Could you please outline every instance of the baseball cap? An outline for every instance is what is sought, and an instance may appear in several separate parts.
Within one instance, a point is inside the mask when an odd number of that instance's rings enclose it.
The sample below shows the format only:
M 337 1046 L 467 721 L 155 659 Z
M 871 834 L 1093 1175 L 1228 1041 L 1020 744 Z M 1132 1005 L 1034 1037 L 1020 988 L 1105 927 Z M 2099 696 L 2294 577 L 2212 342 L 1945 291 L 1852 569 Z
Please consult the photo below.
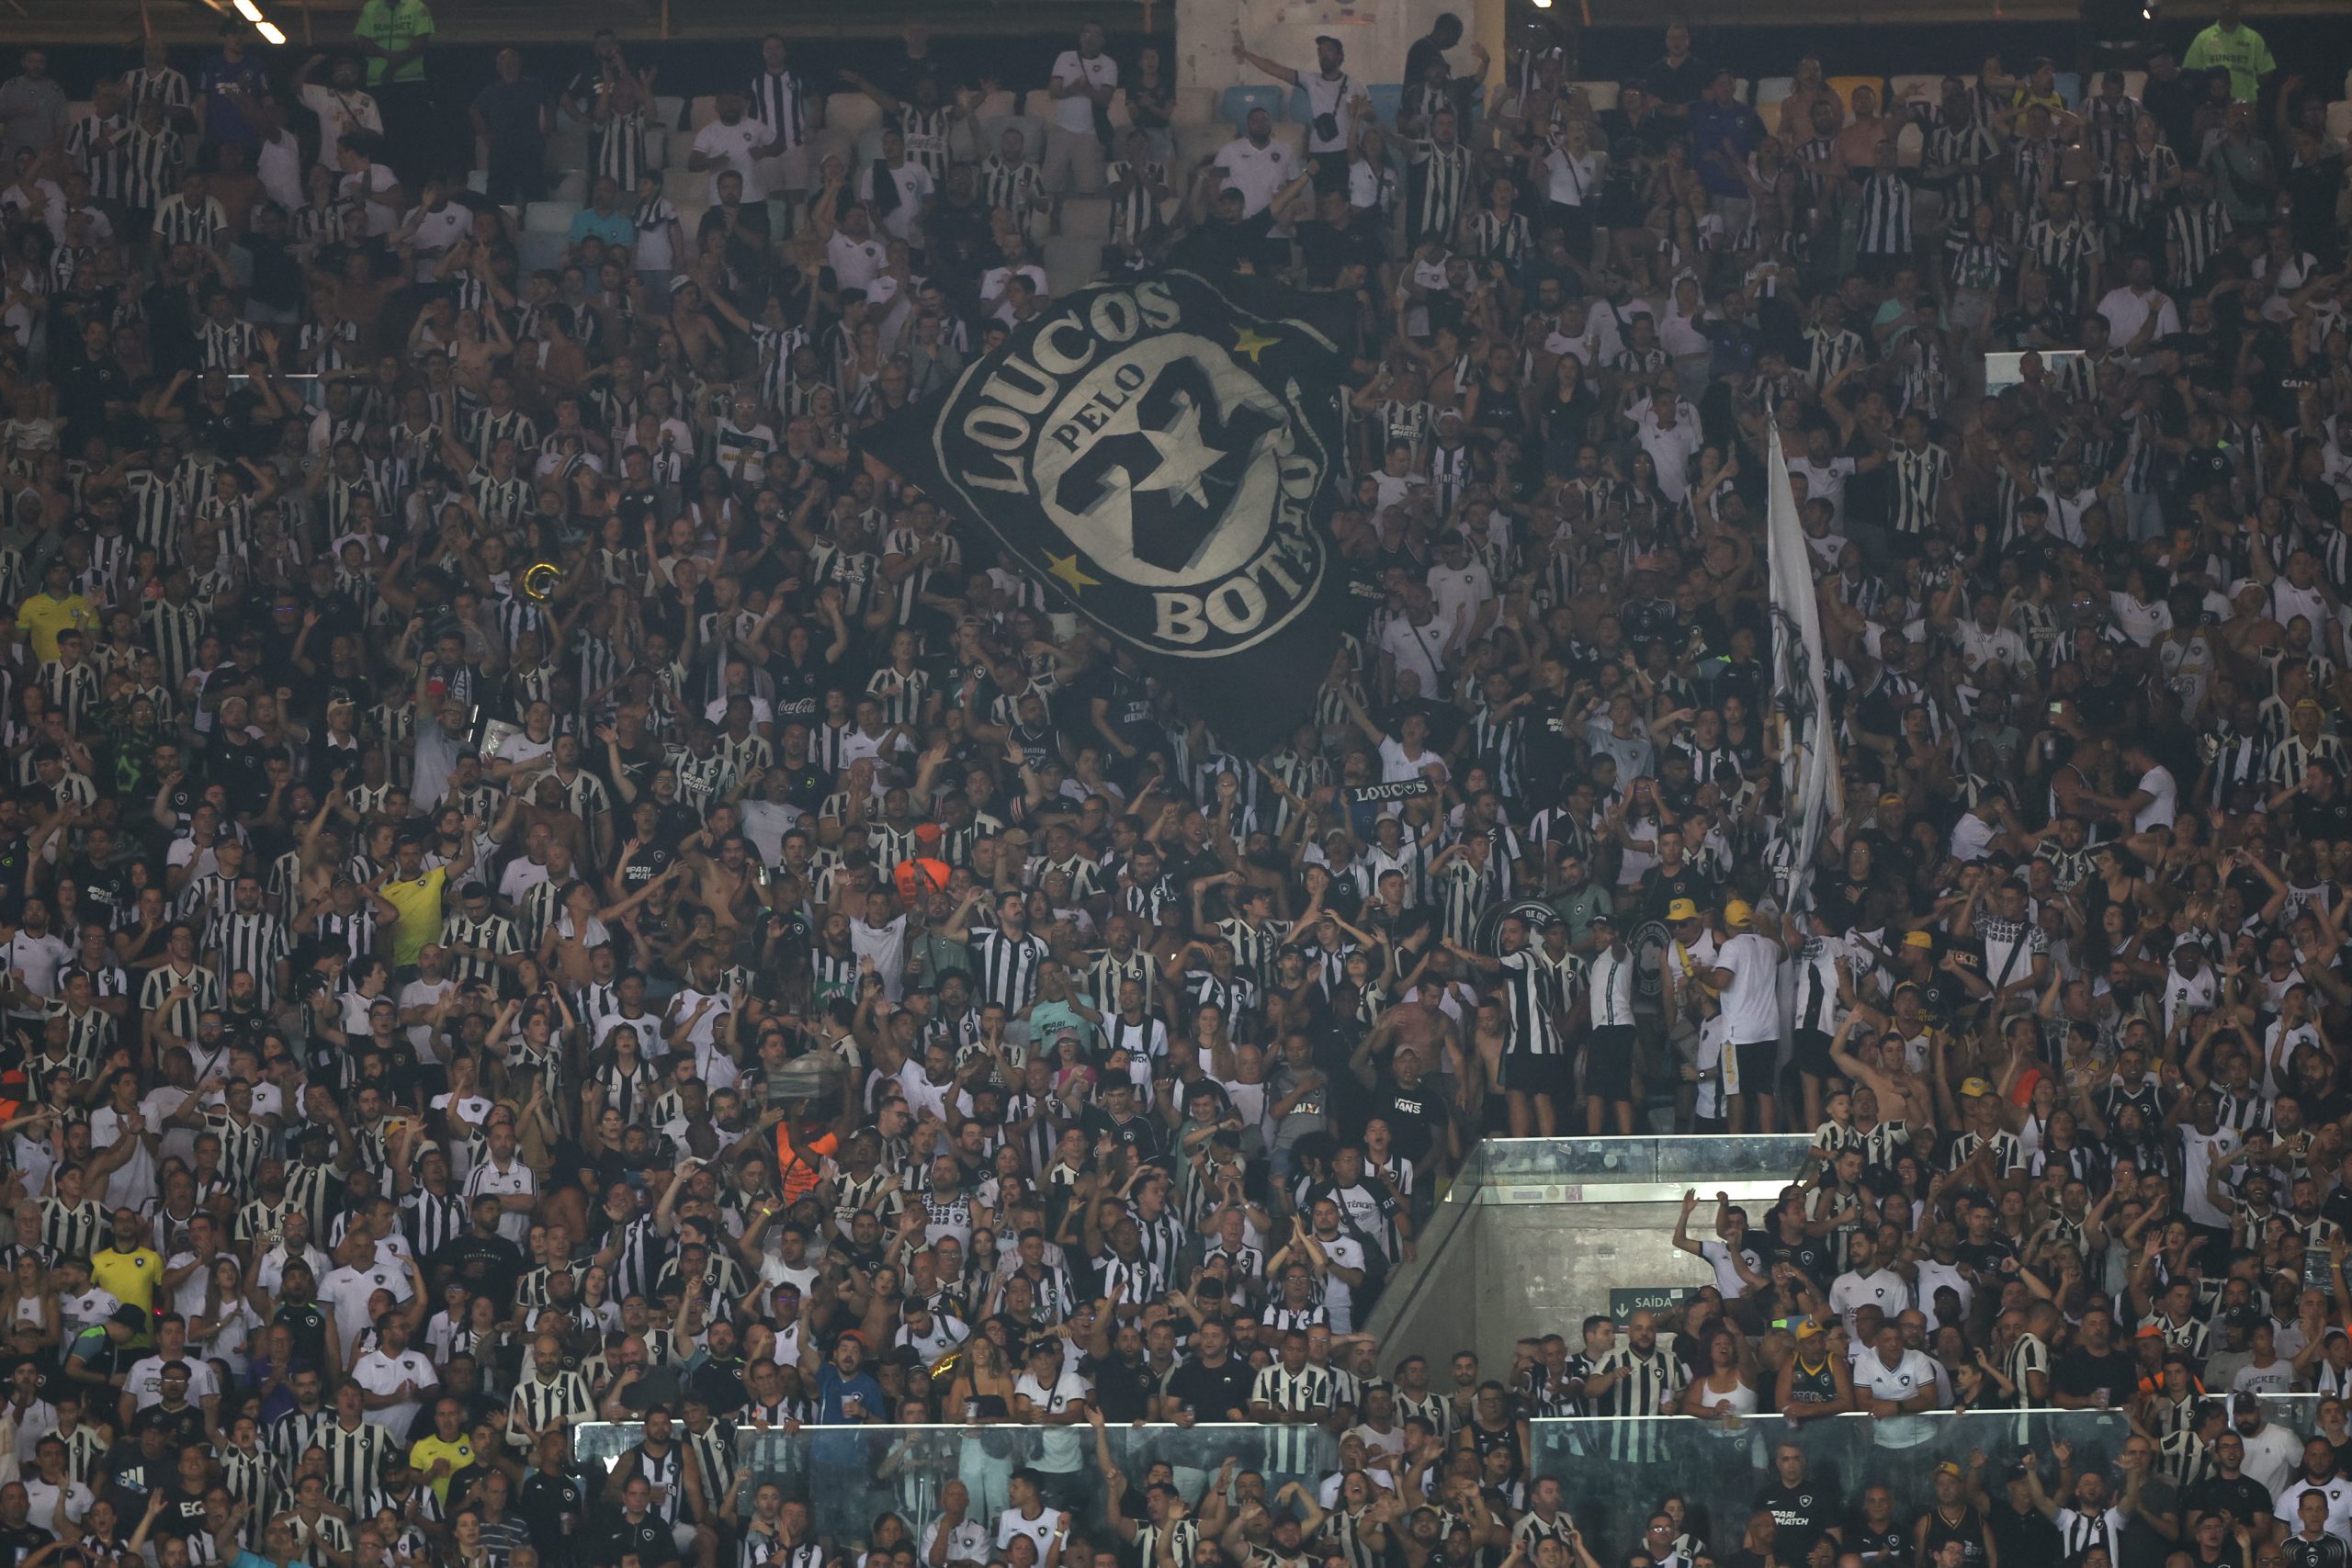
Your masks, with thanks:
M 1614 919 L 1613 915 L 1607 911 L 1595 911 L 1589 919 L 1591 925 L 1605 925 L 1614 930 L 1617 923 Z
M 1930 932 L 1924 931 L 1914 931 L 1906 933 L 1903 939 L 1905 946 L 1924 949 L 1933 949 L 1934 940 Z
M 1699 910 L 1694 901 L 1687 898 L 1670 900 L 1667 912 L 1667 919 L 1670 921 L 1679 921 L 1699 918 Z
M 1982 1098 L 1991 1095 L 1991 1087 L 1987 1081 L 1980 1077 L 1970 1077 L 1963 1081 L 1960 1091 L 1962 1098 Z
M 1726 924 L 1735 928 L 1745 927 L 1752 918 L 1752 908 L 1746 901 L 1735 898 L 1727 902 L 1723 912 Z
M 1904 796 L 1895 791 L 1885 791 L 1879 796 L 1877 804 L 1881 806 L 1900 806 L 1904 804 Z
M 1800 1342 L 1820 1337 L 1826 1331 L 1821 1323 L 1812 1318 L 1806 1318 L 1797 1324 L 1793 1331 L 1795 1337 Z
M 110 1316 L 109 1321 L 126 1325 L 135 1332 L 144 1332 L 147 1319 L 145 1312 L 137 1306 L 126 1303 L 119 1306 Z

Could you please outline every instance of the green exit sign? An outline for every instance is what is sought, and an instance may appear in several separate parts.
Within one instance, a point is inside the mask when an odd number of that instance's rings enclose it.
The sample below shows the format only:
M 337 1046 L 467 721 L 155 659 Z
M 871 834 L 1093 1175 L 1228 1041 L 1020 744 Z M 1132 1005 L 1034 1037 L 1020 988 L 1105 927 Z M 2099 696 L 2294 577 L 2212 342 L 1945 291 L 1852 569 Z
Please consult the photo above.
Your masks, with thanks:
M 1670 1313 L 1678 1311 L 1693 1292 L 1687 1287 L 1612 1287 L 1609 1293 L 1609 1314 L 1613 1322 L 1623 1325 L 1635 1312 Z

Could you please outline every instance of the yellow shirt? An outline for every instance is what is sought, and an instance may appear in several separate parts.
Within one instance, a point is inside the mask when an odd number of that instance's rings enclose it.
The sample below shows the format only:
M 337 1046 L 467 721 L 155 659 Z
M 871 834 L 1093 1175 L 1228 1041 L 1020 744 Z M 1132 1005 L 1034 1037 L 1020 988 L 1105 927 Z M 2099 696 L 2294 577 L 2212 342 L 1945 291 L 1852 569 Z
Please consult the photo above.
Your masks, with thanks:
M 2180 62 L 2188 72 L 2224 68 L 2230 71 L 2233 100 L 2251 102 L 2258 98 L 2261 76 L 2277 69 L 2276 62 L 2262 36 L 2244 25 L 2226 30 L 2217 22 L 2197 34 Z
M 151 1312 L 161 1283 L 164 1261 L 157 1252 L 144 1247 L 126 1253 L 108 1246 L 95 1252 L 90 1260 L 92 1281 L 125 1303 Z
M 445 1441 L 433 1433 L 413 1444 L 409 1456 L 410 1466 L 421 1474 L 428 1473 L 435 1461 L 446 1459 L 449 1464 L 449 1473 L 428 1483 L 446 1505 L 452 1476 L 474 1464 L 474 1453 L 468 1438 L 462 1435 L 453 1442 Z
M 38 660 L 46 662 L 58 657 L 57 634 L 63 629 L 78 629 L 84 632 L 86 643 L 96 626 L 96 607 L 88 598 L 75 593 L 61 599 L 43 592 L 27 598 L 18 609 L 17 618 Z
M 439 942 L 442 929 L 443 892 L 447 875 L 444 868 L 436 867 L 425 872 L 420 879 L 388 878 L 379 888 L 379 895 L 398 910 L 398 919 L 392 933 L 390 962 L 394 968 L 416 963 L 423 946 Z

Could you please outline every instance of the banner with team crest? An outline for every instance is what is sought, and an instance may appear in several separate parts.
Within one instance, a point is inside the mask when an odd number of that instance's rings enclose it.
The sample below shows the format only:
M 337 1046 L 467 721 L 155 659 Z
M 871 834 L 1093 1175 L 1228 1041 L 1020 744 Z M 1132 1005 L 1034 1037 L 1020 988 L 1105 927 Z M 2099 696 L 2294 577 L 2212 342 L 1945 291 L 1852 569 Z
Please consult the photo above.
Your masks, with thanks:
M 869 434 L 870 451 L 954 513 L 978 519 L 1062 599 L 1120 642 L 1210 727 L 1220 745 L 1249 757 L 1277 747 L 1309 713 L 1341 631 L 1344 606 L 1326 525 L 1341 478 L 1342 303 L 1246 277 L 1214 280 L 1174 270 L 1083 289 L 1058 299 L 967 370 L 950 390 L 884 423 Z

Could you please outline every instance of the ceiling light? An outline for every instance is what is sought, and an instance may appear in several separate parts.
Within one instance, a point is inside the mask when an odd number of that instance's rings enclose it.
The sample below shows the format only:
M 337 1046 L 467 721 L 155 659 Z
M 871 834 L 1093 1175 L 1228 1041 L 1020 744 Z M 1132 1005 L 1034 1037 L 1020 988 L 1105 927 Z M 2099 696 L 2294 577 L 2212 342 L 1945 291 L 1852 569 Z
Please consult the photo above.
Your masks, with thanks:
M 253 0 L 234 0 L 235 6 L 241 17 L 249 23 L 258 24 L 263 21 L 263 14 Z
M 284 33 L 277 25 L 265 20 L 255 24 L 257 31 L 266 42 L 273 46 L 283 47 L 287 41 Z

